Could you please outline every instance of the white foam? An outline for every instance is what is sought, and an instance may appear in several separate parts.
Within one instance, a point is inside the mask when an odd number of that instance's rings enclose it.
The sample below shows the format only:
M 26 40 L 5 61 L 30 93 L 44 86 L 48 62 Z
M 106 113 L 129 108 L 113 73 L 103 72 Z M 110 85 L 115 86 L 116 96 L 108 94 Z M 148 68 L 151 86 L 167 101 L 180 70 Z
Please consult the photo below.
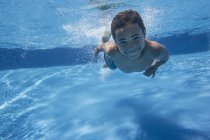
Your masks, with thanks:
M 146 26 L 147 24 L 147 30 L 148 34 L 154 33 L 155 31 L 155 33 L 159 31 L 159 27 L 161 26 L 160 21 L 157 20 L 161 20 L 155 17 L 158 17 L 162 15 L 162 11 L 158 9 L 154 8 L 145 8 L 143 9 L 144 11 L 143 10 L 144 16 L 144 22 Z
M 100 76 L 100 80 L 103 81 L 104 81 L 106 77 L 110 74 L 111 71 L 107 68 L 101 68 L 99 72 Z
M 103 36 L 104 32 L 107 28 L 106 26 L 97 27 L 96 25 L 92 24 L 89 22 L 85 20 L 81 20 L 76 24 L 69 23 L 62 26 L 63 30 L 66 31 L 69 36 L 67 42 L 70 42 L 74 44 L 81 44 L 81 42 L 85 44 L 88 44 L 101 42 L 101 37 Z

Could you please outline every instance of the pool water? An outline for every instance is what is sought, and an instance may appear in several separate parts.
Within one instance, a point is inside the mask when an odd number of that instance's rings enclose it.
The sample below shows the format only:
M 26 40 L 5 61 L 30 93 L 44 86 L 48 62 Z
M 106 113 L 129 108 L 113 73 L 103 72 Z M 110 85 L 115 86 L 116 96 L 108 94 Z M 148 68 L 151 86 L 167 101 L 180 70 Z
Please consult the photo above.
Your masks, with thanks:
M 169 61 L 158 70 L 155 78 L 149 78 L 140 73 L 125 74 L 118 70 L 110 71 L 112 70 L 102 68 L 104 62 L 102 57 L 98 63 L 89 62 L 85 64 L 80 64 L 68 66 L 58 66 L 52 67 L 8 70 L 0 71 L 0 139 L 40 139 L 83 140 L 202 140 L 210 140 L 210 110 L 208 109 L 210 104 L 210 55 L 209 51 L 195 53 L 171 55 Z M 155 0 L 145 1 L 125 1 L 119 0 L 115 2 L 99 0 L 81 1 L 66 0 L 61 2 L 52 0 L 22 2 L 18 0 L 12 1 L 1 0 L 0 5 L 0 48 L 44 49 L 48 49 L 56 47 L 69 47 L 78 48 L 87 45 L 95 45 L 100 43 L 101 37 L 109 24 L 113 15 L 122 10 L 130 8 L 136 9 L 141 12 L 147 28 L 148 38 L 156 37 L 160 39 L 164 37 L 178 36 L 187 33 L 193 36 L 202 33 L 207 33 L 209 39 L 210 17 L 208 7 L 210 3 L 208 0 L 196 1 L 184 1 L 178 0 L 173 2 L 169 1 L 161 0 L 157 3 Z

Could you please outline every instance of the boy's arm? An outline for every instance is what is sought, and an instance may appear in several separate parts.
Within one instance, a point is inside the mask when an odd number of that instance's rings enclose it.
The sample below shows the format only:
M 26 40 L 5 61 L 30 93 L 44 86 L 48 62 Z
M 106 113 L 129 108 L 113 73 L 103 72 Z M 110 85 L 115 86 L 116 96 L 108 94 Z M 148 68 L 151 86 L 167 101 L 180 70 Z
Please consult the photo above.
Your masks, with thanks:
M 111 56 L 113 56 L 111 55 L 115 52 L 116 48 L 116 43 L 115 45 L 114 41 L 110 41 L 108 42 L 100 44 L 97 48 L 96 46 L 95 52 L 95 56 L 96 56 L 101 52 L 103 52 Z
M 167 51 L 166 47 L 165 47 L 162 45 L 158 44 L 158 46 L 156 46 L 153 53 L 154 55 L 154 62 L 152 63 L 156 63 L 156 64 L 158 67 L 162 65 L 168 61 L 169 57 L 168 51 Z
M 103 36 L 102 37 L 102 44 L 100 44 L 97 48 L 96 46 L 95 52 L 95 56 L 99 55 L 97 54 L 100 53 L 101 51 L 106 52 L 106 48 L 105 48 L 107 41 L 108 43 L 111 35 L 112 34 L 108 31 L 105 31 Z
M 153 61 L 153 62 L 150 66 L 144 73 L 144 75 L 149 76 L 153 75 L 151 76 L 154 77 L 156 72 L 158 68 L 159 67 L 165 63 L 166 63 L 169 58 L 168 52 L 166 48 L 163 45 L 156 43 L 155 44 L 152 48 L 151 53 Z
M 103 51 L 103 53 L 105 48 L 104 47 L 104 43 L 101 44 L 97 47 L 95 49 L 95 57 L 101 52 Z

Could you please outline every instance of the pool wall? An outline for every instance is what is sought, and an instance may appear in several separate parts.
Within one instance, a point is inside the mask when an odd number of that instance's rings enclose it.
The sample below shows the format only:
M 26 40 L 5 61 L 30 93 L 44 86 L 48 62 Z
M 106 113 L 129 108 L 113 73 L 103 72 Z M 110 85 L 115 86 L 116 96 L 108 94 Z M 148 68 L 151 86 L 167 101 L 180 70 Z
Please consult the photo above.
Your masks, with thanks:
M 80 48 L 65 47 L 61 47 L 49 49 L 37 49 L 33 50 L 18 48 L 8 49 L 10 48 L 0 48 L 0 70 L 18 69 L 23 68 L 33 68 L 42 67 L 63 66 L 85 64 L 90 62 L 94 63 L 97 62 L 97 58 L 94 57 L 94 49 L 97 45 L 87 45 Z M 157 41 L 166 46 L 168 50 L 170 55 L 186 54 L 207 51 L 209 50 L 209 42 L 210 32 L 206 32 L 204 33 L 196 34 L 192 35 L 187 33 L 178 35 L 171 35 L 173 36 L 158 38 L 160 37 L 151 37 L 151 40 L 153 40 Z

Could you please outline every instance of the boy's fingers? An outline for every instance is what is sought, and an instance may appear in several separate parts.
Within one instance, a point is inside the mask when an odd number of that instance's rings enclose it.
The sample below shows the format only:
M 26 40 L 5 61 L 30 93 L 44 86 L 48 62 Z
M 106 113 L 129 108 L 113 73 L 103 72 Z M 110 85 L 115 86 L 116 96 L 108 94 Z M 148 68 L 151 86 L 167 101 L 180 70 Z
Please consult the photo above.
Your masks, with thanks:
M 98 49 L 96 48 L 94 54 L 95 54 L 95 58 L 98 54 Z
M 101 51 L 99 47 L 100 47 L 100 46 L 96 48 L 95 51 L 95 58 L 97 56 L 100 51 Z
M 156 77 L 155 76 L 155 71 L 152 75 L 152 78 Z
M 152 78 L 156 77 L 155 76 L 155 71 L 153 69 L 149 69 L 147 70 L 143 73 L 145 76 L 146 76 L 150 77 L 152 74 Z
M 104 63 L 103 68 L 108 68 L 108 66 L 109 65 L 105 64 Z
M 145 72 L 143 73 L 144 75 L 149 77 L 151 74 L 149 72 Z
M 144 73 L 144 75 L 149 76 L 151 75 L 152 71 L 151 67 L 150 69 L 149 67 Z
M 105 44 L 100 44 L 97 48 L 96 46 L 95 53 L 95 58 L 98 54 L 98 53 L 102 51 L 102 46 Z

